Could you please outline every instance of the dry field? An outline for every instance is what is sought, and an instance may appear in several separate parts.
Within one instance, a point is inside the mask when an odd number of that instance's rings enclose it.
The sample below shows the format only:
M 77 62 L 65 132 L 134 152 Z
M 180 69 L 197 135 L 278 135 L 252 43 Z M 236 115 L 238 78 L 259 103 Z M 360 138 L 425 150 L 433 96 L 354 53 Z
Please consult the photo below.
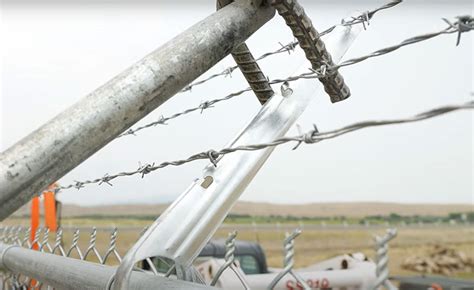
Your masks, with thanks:
M 401 265 L 407 256 L 422 255 L 428 251 L 433 245 L 438 244 L 462 251 L 472 259 L 474 259 L 474 228 L 457 226 L 458 227 L 448 227 L 400 228 L 397 238 L 390 243 L 389 253 L 390 261 L 390 274 L 395 275 L 415 274 L 402 269 Z M 295 242 L 296 251 L 295 262 L 297 267 L 306 266 L 339 254 L 355 252 L 362 252 L 373 259 L 375 253 L 372 242 L 374 234 L 384 234 L 385 230 L 381 229 L 340 229 L 333 229 L 303 230 L 302 234 Z M 282 243 L 285 233 L 272 230 L 256 232 L 251 231 L 240 232 L 238 237 L 241 239 L 254 241 L 258 240 L 266 252 L 269 266 L 282 267 Z M 474 279 L 474 273 L 456 273 L 457 277 Z M 226 237 L 226 232 L 218 231 L 217 237 Z
M 233 214 L 256 216 L 289 216 L 296 215 L 300 217 L 324 217 L 345 216 L 349 218 L 360 218 L 366 216 L 374 215 L 396 213 L 400 215 L 441 216 L 446 216 L 450 213 L 457 212 L 470 212 L 473 210 L 472 205 L 466 204 L 411 204 L 389 203 L 365 202 L 343 203 L 321 203 L 299 204 L 290 205 L 286 204 L 258 203 L 252 202 L 237 201 L 231 212 Z M 117 205 L 95 206 L 81 206 L 69 204 L 63 204 L 62 217 L 72 217 L 96 215 L 107 216 L 115 216 L 119 215 L 134 216 L 156 216 L 161 213 L 167 208 L 168 204 L 139 204 Z M 14 215 L 28 215 L 30 211 L 31 206 L 27 204 L 17 211 Z
M 422 255 L 428 251 L 433 245 L 438 244 L 462 251 L 474 260 L 474 228 L 469 226 L 445 226 L 403 227 L 399 229 L 399 235 L 390 245 L 390 271 L 391 275 L 416 273 L 401 269 L 402 262 L 409 256 Z M 296 267 L 306 266 L 339 254 L 354 252 L 362 252 L 370 257 L 374 256 L 372 238 L 374 234 L 383 234 L 385 229 L 379 228 L 349 228 L 303 229 L 302 235 L 296 239 Z M 266 253 L 269 267 L 282 267 L 282 243 L 284 236 L 284 231 L 276 228 L 254 230 L 250 227 L 239 229 L 238 238 L 242 240 L 257 241 L 261 244 Z M 119 230 L 117 248 L 121 255 L 136 241 L 142 227 L 149 223 L 145 221 L 124 220 L 117 224 L 109 220 L 64 220 L 64 226 L 83 226 L 89 229 L 92 225 L 109 228 L 117 226 Z M 98 231 L 97 246 L 101 253 L 105 252 L 108 245 L 110 231 L 101 230 Z M 82 249 L 86 250 L 89 238 L 89 230 L 82 229 L 79 243 Z M 214 237 L 219 238 L 226 237 L 231 226 L 229 224 L 226 229 L 220 229 Z M 474 273 L 458 273 L 454 276 L 458 277 L 474 279 Z M 66 246 L 70 244 L 72 237 L 72 230 L 67 230 L 65 234 Z M 27 224 L 27 219 L 10 219 L 8 223 L 17 224 Z

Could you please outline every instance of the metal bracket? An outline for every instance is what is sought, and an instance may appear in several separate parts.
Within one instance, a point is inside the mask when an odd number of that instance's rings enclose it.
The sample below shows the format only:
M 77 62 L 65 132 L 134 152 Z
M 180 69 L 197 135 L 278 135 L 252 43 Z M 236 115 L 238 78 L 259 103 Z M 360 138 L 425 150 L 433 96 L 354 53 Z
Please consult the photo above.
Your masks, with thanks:
M 116 280 L 113 286 L 116 290 L 127 289 L 128 281 L 134 264 L 149 257 L 160 257 L 167 258 L 175 262 L 175 267 L 185 270 L 192 267 L 192 263 L 204 246 L 209 241 L 232 207 L 273 151 L 274 147 L 270 147 L 259 151 L 244 151 L 223 157 L 208 165 L 204 169 L 201 176 L 193 182 L 147 230 L 127 253 L 116 273 Z M 227 147 L 236 147 L 244 145 L 273 141 L 277 138 L 284 136 L 313 99 L 314 94 L 317 84 L 311 79 L 303 79 L 286 88 L 285 96 L 277 92 L 261 109 L 249 123 L 230 143 Z M 361 27 L 340 25 L 336 27 L 328 38 L 327 42 L 337 61 L 342 57 L 361 30 Z M 303 64 L 297 72 L 307 71 L 307 66 Z M 188 280 L 188 276 L 182 275 L 181 279 Z
M 267 77 L 263 73 L 248 47 L 245 42 L 234 48 L 231 54 L 245 78 L 254 92 L 258 99 L 262 105 L 266 103 L 274 94 L 274 92 L 269 83 Z M 217 0 L 216 7 L 217 5 L 217 10 L 233 2 L 233 0 Z
M 325 76 L 319 79 L 323 84 L 325 89 L 333 103 L 347 99 L 350 95 L 350 90 L 345 83 L 343 78 L 338 71 L 330 71 L 325 69 L 334 66 L 332 58 L 326 48 L 324 43 L 321 39 L 319 34 L 312 24 L 311 19 L 308 17 L 303 8 L 296 0 L 272 0 L 271 4 L 275 7 L 279 14 L 284 18 L 286 23 L 291 29 L 295 38 L 298 40 L 300 46 L 304 51 L 314 70 L 321 70 L 325 71 Z

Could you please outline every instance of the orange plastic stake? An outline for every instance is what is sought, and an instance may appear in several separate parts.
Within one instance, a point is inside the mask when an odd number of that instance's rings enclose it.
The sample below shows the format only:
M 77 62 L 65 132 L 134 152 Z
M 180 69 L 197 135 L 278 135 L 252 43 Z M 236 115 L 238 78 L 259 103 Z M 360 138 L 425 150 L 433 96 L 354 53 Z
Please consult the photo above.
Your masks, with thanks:
M 49 228 L 49 230 L 55 232 L 57 229 L 56 210 L 55 197 L 54 192 L 50 191 L 43 193 L 44 199 L 44 206 L 45 220 L 45 224 L 46 228 Z
M 36 243 L 33 244 L 34 239 L 39 226 L 40 220 L 40 200 L 38 196 L 37 196 L 32 199 L 31 216 L 31 227 L 30 240 L 32 243 L 32 249 L 37 250 L 38 250 L 38 244 Z

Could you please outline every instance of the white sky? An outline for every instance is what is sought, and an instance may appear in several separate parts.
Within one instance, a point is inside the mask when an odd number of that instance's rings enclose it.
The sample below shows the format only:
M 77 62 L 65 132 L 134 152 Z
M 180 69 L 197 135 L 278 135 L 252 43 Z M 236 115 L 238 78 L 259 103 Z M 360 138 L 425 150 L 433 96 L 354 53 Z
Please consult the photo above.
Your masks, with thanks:
M 1 26 L 1 149 L 5 150 L 33 130 L 177 34 L 211 13 L 215 7 L 214 1 L 153 1 L 125 2 L 103 1 L 99 4 L 87 1 L 64 4 L 54 0 L 37 5 L 30 1 L 12 1 L 2 1 Z M 289 203 L 340 201 L 376 201 L 438 203 L 473 203 L 473 113 L 465 111 L 414 124 L 368 129 L 329 141 L 291 151 L 291 145 L 278 148 L 242 196 L 243 200 Z M 298 122 L 307 131 L 315 122 L 322 131 L 337 128 L 356 121 L 409 116 L 436 106 L 469 101 L 473 90 L 473 33 L 463 35 L 461 45 L 455 48 L 455 35 L 444 36 L 406 48 L 394 53 L 340 70 L 354 95 L 348 100 L 335 105 L 321 91 Z M 136 168 L 139 162 L 146 163 L 174 160 L 211 148 L 218 149 L 227 143 L 260 108 L 254 95 L 248 93 L 204 112 L 191 114 L 169 122 L 169 126 L 162 126 L 114 141 L 60 180 L 61 184 Z M 361 35 L 345 58 L 359 56 L 421 33 L 436 31 L 445 27 L 442 17 L 452 18 L 459 15 L 473 14 L 473 1 L 409 1 L 375 16 L 368 30 Z M 142 180 L 137 177 L 123 178 L 114 182 L 114 187 L 92 185 L 78 191 L 72 190 L 61 193 L 60 198 L 63 202 L 86 204 L 163 202 L 172 200 L 186 188 L 206 164 L 202 161 L 179 167 L 160 170 Z M 235 71 L 231 78 L 219 78 L 188 93 L 178 95 L 141 121 L 142 124 L 197 105 L 202 101 L 219 97 L 247 86 L 239 72 Z M 361 11 L 381 5 L 385 1 L 302 1 L 317 28 L 323 30 L 355 10 Z M 292 40 L 291 32 L 277 16 L 247 41 L 255 56 L 279 47 L 278 42 L 286 43 Z M 284 54 L 263 60 L 260 64 L 270 78 L 287 77 L 298 63 L 291 55 Z M 233 64 L 232 58 L 226 58 L 207 73 L 219 72 Z

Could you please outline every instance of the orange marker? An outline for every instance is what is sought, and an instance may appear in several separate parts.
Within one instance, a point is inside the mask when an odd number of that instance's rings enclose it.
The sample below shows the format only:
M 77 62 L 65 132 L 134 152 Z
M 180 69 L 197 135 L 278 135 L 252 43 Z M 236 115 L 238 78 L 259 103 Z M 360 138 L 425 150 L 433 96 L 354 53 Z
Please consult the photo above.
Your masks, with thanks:
M 33 242 L 35 238 L 35 235 L 39 226 L 40 220 L 40 211 L 39 213 L 40 200 L 38 196 L 37 196 L 32 199 L 31 216 L 31 225 L 30 240 L 32 244 Z M 33 250 L 38 250 L 38 245 L 39 244 L 35 243 L 31 245 Z

